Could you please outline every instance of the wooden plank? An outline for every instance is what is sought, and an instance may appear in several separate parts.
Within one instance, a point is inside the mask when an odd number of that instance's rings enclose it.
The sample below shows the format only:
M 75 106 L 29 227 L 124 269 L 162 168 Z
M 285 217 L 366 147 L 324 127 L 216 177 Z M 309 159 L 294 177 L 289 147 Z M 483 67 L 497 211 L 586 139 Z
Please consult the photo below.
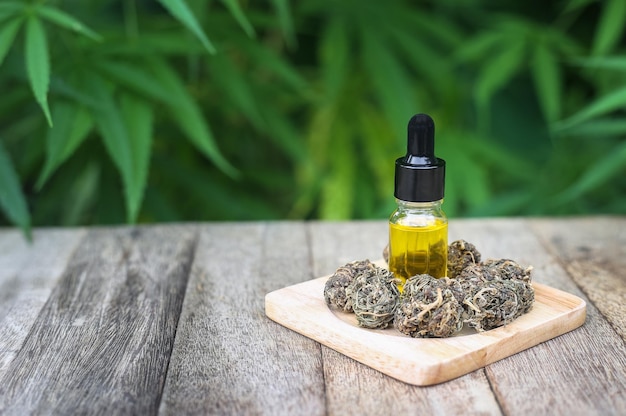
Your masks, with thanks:
M 219 224 L 200 227 L 200 239 L 180 321 L 159 413 L 163 415 L 192 414 L 304 414 L 309 415 L 324 414 L 324 385 L 319 344 L 284 328 L 266 318 L 263 307 L 264 294 L 281 287 L 311 278 L 307 227 L 305 223 L 277 223 Z
M 32 295 L 40 305 L 27 309 L 31 315 L 22 325 L 21 338 L 15 336 L 5 368 L 0 373 L 0 414 L 59 413 L 155 413 L 163 390 L 160 413 L 362 414 L 467 414 L 626 414 L 626 350 L 623 339 L 623 310 L 600 301 L 606 296 L 623 293 L 621 279 L 624 263 L 623 248 L 608 252 L 603 239 L 624 245 L 623 222 L 595 225 L 591 219 L 553 220 L 451 220 L 450 239 L 462 237 L 477 244 L 486 257 L 509 257 L 535 266 L 534 279 L 588 300 L 588 319 L 581 328 L 450 382 L 428 387 L 417 387 L 402 383 L 267 320 L 263 310 L 263 297 L 268 292 L 329 273 L 348 260 L 379 257 L 386 240 L 386 222 L 322 223 L 221 224 L 204 226 L 191 284 L 185 287 L 194 253 L 195 231 L 187 227 L 92 230 L 67 263 L 72 238 L 65 240 L 66 248 L 38 247 L 34 258 L 13 245 L 18 241 L 0 231 L 0 320 L 7 310 L 13 317 L 0 322 L 0 331 L 11 331 L 21 301 Z M 40 306 L 50 292 L 36 292 L 55 280 L 65 263 L 67 267 L 45 306 Z M 187 294 L 167 377 L 166 370 L 185 289 Z M 239 282 L 240 293 L 231 289 Z M 56 237 L 45 244 L 56 245 Z M 600 289 L 592 282 L 604 282 Z
M 383 414 L 418 415 L 478 414 L 483 415 L 499 415 L 501 412 L 490 388 L 489 384 L 483 371 L 477 371 L 443 384 L 425 387 L 415 386 L 398 381 L 359 363 L 325 346 L 323 350 L 324 371 L 327 388 L 328 415 L 370 415 L 375 416 Z
M 505 326 L 481 333 L 466 328 L 459 335 L 445 338 L 415 339 L 404 335 L 393 328 L 382 330 L 367 330 L 359 327 L 354 314 L 331 311 L 325 303 L 323 294 L 326 276 L 276 290 L 265 296 L 265 308 L 267 316 L 277 322 L 398 380 L 420 386 L 436 384 L 453 379 L 579 327 L 585 320 L 585 302 L 575 296 L 539 283 L 535 283 L 535 303 L 531 311 Z
M 331 414 L 356 414 L 362 415 L 395 414 L 487 414 L 496 415 L 501 413 L 485 374 L 481 369 L 449 382 L 427 387 L 420 387 L 407 384 L 387 376 L 327 347 L 322 347 L 324 376 L 326 384 L 327 410 Z M 387 241 L 387 223 L 382 221 L 343 223 L 317 223 L 313 225 L 312 236 L 313 270 L 317 276 L 331 273 L 338 267 L 349 261 L 367 258 L 374 260 L 382 257 L 382 250 Z
M 559 257 L 564 267 L 578 286 L 589 298 L 622 338 L 626 342 L 626 315 L 625 311 L 626 299 L 626 217 L 592 217 L 563 220 L 557 223 L 547 220 L 537 220 L 532 223 L 533 229 L 555 256 Z
M 533 279 L 576 295 L 587 301 L 587 319 L 583 327 L 488 366 L 487 374 L 504 412 L 511 415 L 523 415 L 549 412 L 554 415 L 616 415 L 625 414 L 626 403 L 626 350 L 624 343 L 594 306 L 577 287 L 575 283 L 561 266 L 563 259 L 552 255 L 554 251 L 534 234 L 529 220 L 520 219 L 482 220 L 468 220 L 454 222 L 450 230 L 452 238 L 463 238 L 476 244 L 484 258 L 511 258 L 525 265 L 534 265 Z M 577 222 L 550 220 L 558 228 L 564 239 L 580 239 L 576 232 Z
M 17 230 L 5 229 L 0 231 L 0 376 L 1 378 L 21 347 L 38 314 L 48 298 L 54 286 L 61 275 L 72 252 L 85 233 L 83 229 L 39 229 L 33 231 L 33 239 L 31 243 L 27 242 L 22 233 Z
M 187 227 L 163 227 L 150 228 L 92 229 L 72 257 L 61 279 L 38 316 L 22 347 L 0 380 L 0 414 L 16 415 L 48 413 L 53 414 L 149 414 L 157 411 L 195 246 L 195 233 Z

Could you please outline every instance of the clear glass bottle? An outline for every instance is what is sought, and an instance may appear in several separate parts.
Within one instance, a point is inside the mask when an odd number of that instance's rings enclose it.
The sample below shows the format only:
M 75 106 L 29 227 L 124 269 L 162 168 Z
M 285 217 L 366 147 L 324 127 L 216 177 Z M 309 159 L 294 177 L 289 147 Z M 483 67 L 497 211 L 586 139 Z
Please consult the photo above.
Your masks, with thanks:
M 398 206 L 389 219 L 389 269 L 403 281 L 417 274 L 429 274 L 434 277 L 440 278 L 447 276 L 448 220 L 442 208 L 445 180 L 445 161 L 434 155 L 434 122 L 427 114 L 416 114 L 409 122 L 407 132 L 407 154 L 396 160 L 394 194 Z
M 443 199 L 430 202 L 413 202 L 396 199 L 398 206 L 389 219 L 389 269 L 403 281 L 412 276 L 419 274 L 428 274 L 438 278 L 447 276 L 448 220 L 442 208 Z

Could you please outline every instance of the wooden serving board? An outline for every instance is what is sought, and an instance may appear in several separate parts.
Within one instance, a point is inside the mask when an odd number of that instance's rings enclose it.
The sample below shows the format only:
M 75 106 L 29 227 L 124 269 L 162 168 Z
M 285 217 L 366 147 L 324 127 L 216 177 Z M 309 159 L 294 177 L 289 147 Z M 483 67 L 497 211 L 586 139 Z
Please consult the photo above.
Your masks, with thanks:
M 539 283 L 532 283 L 535 290 L 535 302 L 532 310 L 506 326 L 480 333 L 470 328 L 465 328 L 458 335 L 447 338 L 412 338 L 402 334 L 392 327 L 382 330 L 372 330 L 359 327 L 354 314 L 332 310 L 325 304 L 323 292 L 325 283 L 329 276 L 325 276 L 268 293 L 265 297 L 265 312 L 269 318 L 284 326 L 310 338 L 387 375 L 410 384 L 424 386 L 444 382 L 463 375 L 575 329 L 584 323 L 586 316 L 586 303 L 581 298 Z

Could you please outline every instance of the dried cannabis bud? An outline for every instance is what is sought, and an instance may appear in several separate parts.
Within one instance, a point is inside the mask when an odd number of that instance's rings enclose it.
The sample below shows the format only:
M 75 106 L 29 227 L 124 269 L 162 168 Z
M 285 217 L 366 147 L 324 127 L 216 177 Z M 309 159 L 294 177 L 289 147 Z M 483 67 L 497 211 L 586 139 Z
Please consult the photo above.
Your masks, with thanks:
M 325 285 L 324 294 L 325 301 L 327 305 L 350 313 L 353 309 L 351 300 L 346 294 L 346 289 L 353 281 L 356 276 L 366 271 L 370 272 L 375 270 L 378 267 L 368 260 L 361 260 L 348 263 L 338 268 L 335 272 L 327 281 Z
M 398 307 L 394 317 L 394 326 L 402 333 L 415 337 L 448 337 L 461 330 L 463 325 L 463 307 L 459 298 L 464 296 L 459 284 L 451 279 L 445 278 L 438 279 L 426 274 L 412 276 L 405 283 Z
M 468 285 L 495 280 L 519 280 L 525 282 L 531 282 L 531 277 L 532 267 L 524 268 L 514 261 L 507 259 L 503 259 L 495 260 L 491 259 L 479 264 L 471 264 L 464 268 L 458 277 L 466 288 Z
M 474 328 L 480 332 L 496 328 L 508 324 L 518 317 L 527 312 L 530 308 L 534 299 L 534 293 L 529 283 L 518 280 L 494 280 L 485 282 L 472 287 L 465 301 L 466 309 L 468 317 L 465 320 L 469 326 Z
M 531 279 L 532 266 L 524 269 L 515 261 L 508 259 L 497 259 L 499 260 L 489 259 L 484 262 L 483 265 L 490 270 L 490 274 L 495 274 L 499 276 L 503 279 L 515 279 L 529 282 Z
M 484 331 L 508 324 L 516 318 L 530 310 L 534 301 L 534 290 L 531 283 L 531 267 L 525 269 L 512 260 L 507 259 L 489 260 L 482 264 L 471 265 L 465 268 L 459 277 L 460 282 L 467 295 L 464 304 L 467 315 L 465 322 L 479 331 Z
M 512 281 L 516 283 L 515 284 L 516 293 L 518 297 L 518 301 L 519 307 L 517 317 L 528 312 L 531 310 L 535 299 L 535 292 L 530 281 L 526 282 L 522 282 L 515 280 Z
M 458 277 L 466 267 L 472 264 L 480 263 L 481 255 L 474 245 L 463 240 L 458 240 L 451 243 L 448 248 L 448 277 L 453 278 Z
M 464 268 L 460 275 L 457 276 L 458 280 L 460 281 L 463 287 L 466 292 L 471 286 L 475 286 L 482 283 L 491 281 L 496 279 L 496 275 L 492 269 L 486 267 L 481 263 L 479 264 L 471 264 Z
M 378 268 L 371 272 L 367 271 L 363 272 L 355 277 L 354 281 L 346 289 L 346 295 L 352 300 L 352 307 L 357 319 L 359 325 L 366 328 L 377 329 L 381 329 L 386 328 L 393 319 L 399 300 L 400 295 L 394 275 L 386 269 Z

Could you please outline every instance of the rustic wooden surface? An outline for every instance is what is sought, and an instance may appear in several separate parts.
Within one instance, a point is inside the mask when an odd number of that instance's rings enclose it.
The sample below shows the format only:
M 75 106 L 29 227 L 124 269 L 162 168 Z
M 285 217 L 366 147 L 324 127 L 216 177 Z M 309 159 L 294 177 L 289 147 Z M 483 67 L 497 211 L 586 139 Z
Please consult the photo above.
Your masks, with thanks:
M 451 220 L 450 239 L 464 238 L 476 243 L 485 257 L 508 257 L 534 267 L 534 280 L 583 298 L 587 303 L 587 322 L 576 330 L 451 381 L 427 387 L 414 387 L 386 376 L 267 319 L 263 306 L 265 293 L 331 273 L 339 266 L 353 259 L 380 259 L 387 233 L 385 222 L 268 222 L 197 224 L 81 229 L 35 229 L 33 245 L 26 244 L 17 230 L 0 229 L 0 415 L 56 414 L 245 414 L 292 415 L 347 414 L 624 415 L 626 406 L 626 217 L 592 217 L 564 219 L 495 219 Z

